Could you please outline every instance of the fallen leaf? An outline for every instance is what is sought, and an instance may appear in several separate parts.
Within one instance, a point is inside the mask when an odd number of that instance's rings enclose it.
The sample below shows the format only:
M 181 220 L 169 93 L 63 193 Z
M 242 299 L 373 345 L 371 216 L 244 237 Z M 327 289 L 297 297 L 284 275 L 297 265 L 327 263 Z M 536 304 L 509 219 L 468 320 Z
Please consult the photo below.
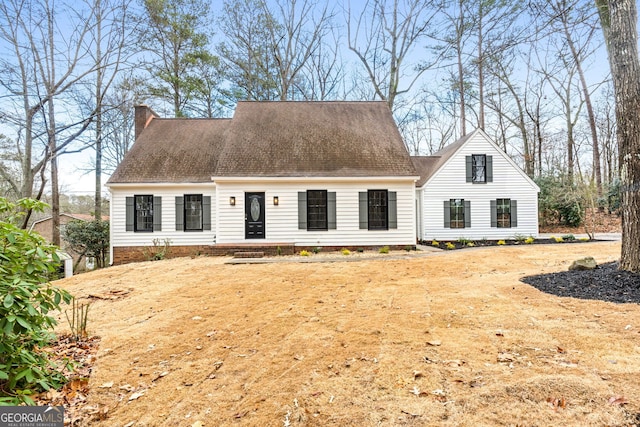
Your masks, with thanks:
M 559 353 L 564 353 L 566 352 L 565 349 L 564 349 L 560 347 L 556 347 L 556 351 Z
M 622 396 L 612 396 L 608 401 L 610 405 L 623 405 L 628 403 L 628 401 Z
M 197 321 L 202 320 L 202 317 L 200 316 L 195 316 L 191 318 L 193 319 L 191 320 Z
M 153 382 L 154 382 L 163 377 L 164 377 L 170 373 L 168 371 L 164 371 L 156 376 L 152 381 Z
M 433 341 L 428 341 L 427 344 L 431 346 L 441 346 L 441 341 L 437 340 L 431 340 Z
M 126 384 L 119 387 L 120 390 L 124 390 L 130 392 L 134 390 L 135 390 L 135 388 L 129 384 Z
M 234 417 L 234 418 L 239 419 L 246 415 L 249 412 L 247 411 L 243 411 L 245 412 L 240 412 L 235 414 Z
M 114 383 L 115 382 L 112 381 L 104 383 L 97 388 L 109 388 L 113 387 Z
M 141 391 L 133 393 L 129 398 L 128 401 L 131 401 L 136 400 L 143 396 L 145 394 L 146 390 L 141 390 Z
M 419 371 L 415 371 L 414 369 L 413 376 L 414 374 L 414 379 L 420 378 L 423 377 L 423 373 Z
M 515 360 L 515 356 L 513 354 L 507 353 L 499 353 L 497 357 L 497 361 L 501 363 L 505 363 L 512 362 Z
M 193 427 L 204 427 L 204 425 L 201 421 L 197 421 L 195 422 L 190 426 Z

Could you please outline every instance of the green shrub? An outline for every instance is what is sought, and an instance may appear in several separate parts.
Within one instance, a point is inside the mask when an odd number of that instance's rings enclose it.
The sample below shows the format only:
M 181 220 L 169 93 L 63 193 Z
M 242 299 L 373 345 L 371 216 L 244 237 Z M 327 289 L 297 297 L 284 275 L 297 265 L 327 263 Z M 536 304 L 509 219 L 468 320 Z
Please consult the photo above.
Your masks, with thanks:
M 408 245 L 404 247 L 404 250 L 408 252 L 411 252 L 413 249 L 411 245 Z
M 471 240 L 464 237 L 459 237 L 457 241 L 459 243 L 463 245 L 466 245 L 471 242 Z
M 14 204 L 0 197 L 0 217 L 4 218 L 0 223 L 0 405 L 16 405 L 20 403 L 35 404 L 29 395 L 42 391 L 62 386 L 66 379 L 55 364 L 49 360 L 49 354 L 44 350 L 54 338 L 52 331 L 57 321 L 49 313 L 60 309 L 60 303 L 71 301 L 71 295 L 65 291 L 52 286 L 48 281 L 48 277 L 55 272 L 60 263 L 56 246 L 47 244 L 39 234 L 18 228 L 15 224 L 26 210 L 31 209 L 41 211 L 45 205 L 33 200 L 23 199 Z
M 61 230 L 61 234 L 64 239 L 70 246 L 73 251 L 79 254 L 83 257 L 91 257 L 95 258 L 98 268 L 104 268 L 107 264 L 107 255 L 109 251 L 109 221 L 96 220 L 90 221 L 72 220 Z
M 358 249 L 357 247 L 357 251 L 358 253 L 362 253 L 364 252 L 364 248 L 360 247 Z
M 390 250 L 389 246 L 384 246 L 379 249 L 379 253 L 384 254 L 388 254 Z
M 558 223 L 569 226 L 576 227 L 582 224 L 584 217 L 585 207 L 586 203 L 583 194 L 574 186 L 568 185 L 565 178 L 561 176 L 557 177 L 552 175 L 548 175 L 535 180 L 541 190 L 539 196 L 539 210 L 541 218 L 543 224 L 552 223 Z
M 312 251 L 313 251 L 314 254 L 317 254 L 321 252 L 322 251 L 322 247 L 314 247 Z
M 471 241 L 467 243 L 466 246 L 469 247 L 475 247 L 475 243 Z
M 568 234 L 563 236 L 562 237 L 564 241 L 575 241 L 576 239 L 574 235 L 572 234 Z

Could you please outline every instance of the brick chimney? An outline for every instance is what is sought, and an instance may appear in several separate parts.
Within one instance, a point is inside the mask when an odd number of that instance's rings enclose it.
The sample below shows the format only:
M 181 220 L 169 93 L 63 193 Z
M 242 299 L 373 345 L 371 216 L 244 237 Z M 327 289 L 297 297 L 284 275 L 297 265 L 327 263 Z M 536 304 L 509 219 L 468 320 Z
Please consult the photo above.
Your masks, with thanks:
M 153 118 L 157 118 L 159 117 L 151 108 L 144 104 L 135 106 L 135 139 L 137 140 L 142 131 L 146 128 Z

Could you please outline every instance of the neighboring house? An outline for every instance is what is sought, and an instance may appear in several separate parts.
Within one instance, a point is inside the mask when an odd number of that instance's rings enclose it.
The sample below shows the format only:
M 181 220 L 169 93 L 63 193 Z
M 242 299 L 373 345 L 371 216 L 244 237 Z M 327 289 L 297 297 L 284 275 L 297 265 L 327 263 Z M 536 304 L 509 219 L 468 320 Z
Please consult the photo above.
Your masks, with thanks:
M 206 253 L 220 254 L 253 247 L 268 248 L 289 253 L 297 248 L 332 247 L 413 246 L 416 241 L 415 183 L 419 178 L 388 107 L 385 102 L 239 102 L 232 119 L 162 119 L 146 106 L 136 106 L 136 141 L 106 185 L 111 193 L 111 259 L 114 264 L 145 259 L 151 246 L 169 243 L 172 256 Z
M 538 207 L 537 196 L 540 189 L 482 130 L 476 130 L 431 156 L 412 157 L 413 162 L 421 177 L 416 184 L 417 227 L 419 240 L 492 239 L 509 239 L 516 235 L 538 237 Z
M 46 217 L 32 223 L 30 230 L 35 231 L 42 235 L 46 241 L 51 242 L 53 238 L 52 221 L 51 215 Z M 94 215 L 84 214 L 60 213 L 59 218 L 61 233 L 68 223 L 75 220 L 86 221 L 94 221 Z M 72 258 L 74 266 L 81 256 L 71 249 L 66 241 L 61 237 L 61 248 Z M 103 221 L 109 220 L 109 216 L 102 216 Z

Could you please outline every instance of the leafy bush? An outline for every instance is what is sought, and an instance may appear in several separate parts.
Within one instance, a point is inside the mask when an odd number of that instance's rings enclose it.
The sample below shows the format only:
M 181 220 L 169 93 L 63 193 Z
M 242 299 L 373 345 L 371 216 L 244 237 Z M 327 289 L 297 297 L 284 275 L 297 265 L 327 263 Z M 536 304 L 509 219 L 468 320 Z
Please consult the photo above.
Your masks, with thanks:
M 344 248 L 342 250 L 341 248 L 341 253 L 344 255 L 350 255 L 351 253 L 348 249 Z
M 317 254 L 321 252 L 322 251 L 322 247 L 314 247 L 312 251 L 313 251 L 314 254 Z
M 39 234 L 20 229 L 15 225 L 24 212 L 30 209 L 41 211 L 45 205 L 33 200 L 23 199 L 14 204 L 0 197 L 0 216 L 5 219 L 0 221 L 0 405 L 15 405 L 20 403 L 35 404 L 29 396 L 37 392 L 61 386 L 66 380 L 63 374 L 58 371 L 45 350 L 54 337 L 52 330 L 56 323 L 56 319 L 48 313 L 60 309 L 60 303 L 71 301 L 71 295 L 65 291 L 52 286 L 48 282 L 49 276 L 55 272 L 60 263 L 56 246 L 47 244 Z
M 431 245 L 435 247 L 438 247 L 439 246 L 439 242 L 435 240 L 432 240 Z
M 466 245 L 471 242 L 471 240 L 464 237 L 459 237 L 457 241 L 459 241 L 457 242 L 463 245 Z
M 539 196 L 539 211 L 541 218 L 543 224 L 554 223 L 575 227 L 581 225 L 584 220 L 585 208 L 585 204 L 584 195 L 574 186 L 568 185 L 562 177 L 548 175 L 537 179 L 536 182 L 539 186 L 541 190 Z
M 533 244 L 535 240 L 532 236 L 530 236 L 524 240 L 524 243 L 529 244 Z
M 575 241 L 576 239 L 576 237 L 572 234 L 566 234 L 568 235 L 563 235 L 562 237 L 564 241 Z
M 379 253 L 384 254 L 388 254 L 390 250 L 389 246 L 384 246 L 379 249 Z
M 560 243 L 565 241 L 564 240 L 563 237 L 552 237 L 553 241 L 554 239 L 556 243 Z
M 62 236 L 68 243 L 72 250 L 84 257 L 94 257 L 99 268 L 106 267 L 107 257 L 109 249 L 109 222 L 100 220 L 88 221 L 74 220 L 69 222 L 61 232 Z
M 466 246 L 469 247 L 475 247 L 475 243 L 471 241 L 469 241 Z
M 454 244 L 450 242 L 447 242 L 445 246 L 446 246 L 446 249 L 451 250 L 452 250 L 456 248 Z
M 499 240 L 497 243 L 497 245 L 506 245 L 506 244 L 505 240 Z
M 300 256 L 304 256 L 306 257 L 310 255 L 310 254 L 307 250 L 303 250 L 300 252 Z

